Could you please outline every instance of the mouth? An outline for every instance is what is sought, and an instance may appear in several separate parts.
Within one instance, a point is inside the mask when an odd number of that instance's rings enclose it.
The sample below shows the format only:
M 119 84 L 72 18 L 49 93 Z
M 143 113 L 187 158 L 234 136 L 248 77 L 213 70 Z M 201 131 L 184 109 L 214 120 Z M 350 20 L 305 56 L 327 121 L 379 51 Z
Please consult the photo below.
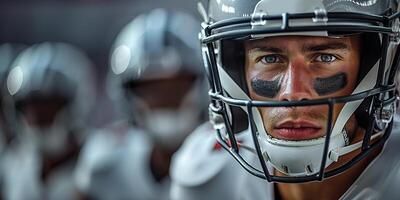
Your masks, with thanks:
M 285 121 L 280 123 L 275 127 L 274 127 L 272 135 L 277 138 L 281 139 L 298 141 L 299 140 L 305 140 L 314 139 L 323 136 L 322 130 L 323 130 L 322 126 L 312 122 L 304 120 L 297 120 L 293 121 L 292 120 L 288 121 Z

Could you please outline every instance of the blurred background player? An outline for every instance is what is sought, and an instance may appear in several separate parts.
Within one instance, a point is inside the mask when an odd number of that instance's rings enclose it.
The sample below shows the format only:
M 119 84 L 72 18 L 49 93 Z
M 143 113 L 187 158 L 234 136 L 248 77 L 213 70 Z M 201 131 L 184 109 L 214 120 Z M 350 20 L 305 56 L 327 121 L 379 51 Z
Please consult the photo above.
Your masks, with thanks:
M 13 142 L 4 154 L 3 171 L 4 176 L 3 187 L 3 198 L 8 200 L 65 199 L 76 199 L 72 176 L 77 156 L 86 131 L 95 92 L 91 68 L 91 63 L 83 52 L 73 46 L 61 43 L 41 43 L 33 46 L 23 51 L 13 63 L 6 81 L 6 86 L 12 101 L 7 106 L 6 118 L 15 125 L 16 136 Z
M 168 199 L 170 184 L 169 171 L 171 157 L 189 133 L 200 124 L 204 116 L 207 99 L 200 98 L 201 94 L 205 92 L 205 83 L 203 77 L 197 36 L 199 29 L 198 22 L 189 15 L 182 12 L 172 12 L 161 9 L 156 9 L 145 14 L 139 15 L 123 29 L 116 39 L 111 52 L 111 61 L 108 79 L 108 90 L 115 105 L 121 110 L 122 120 L 106 128 L 99 131 L 90 138 L 82 152 L 76 174 L 79 189 L 85 198 L 98 200 L 125 199 Z
M 5 116 L 5 112 L 6 108 L 4 107 L 9 99 L 7 99 L 5 81 L 9 70 L 13 61 L 20 52 L 24 49 L 25 45 L 10 43 L 0 45 L 0 199 L 2 199 L 1 196 L 2 192 L 3 172 L 1 163 L 3 163 L 2 158 L 3 153 L 12 139 L 13 132 L 12 131 L 12 126 L 6 121 Z

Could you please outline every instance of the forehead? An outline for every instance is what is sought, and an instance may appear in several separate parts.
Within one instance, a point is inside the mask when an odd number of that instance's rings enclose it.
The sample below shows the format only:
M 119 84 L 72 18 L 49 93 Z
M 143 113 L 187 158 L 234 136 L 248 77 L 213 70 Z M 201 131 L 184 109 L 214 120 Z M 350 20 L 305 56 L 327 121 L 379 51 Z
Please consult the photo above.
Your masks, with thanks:
M 313 46 L 324 45 L 328 45 L 327 48 L 351 50 L 358 50 L 359 42 L 360 35 L 352 35 L 354 36 L 332 37 L 308 36 L 276 36 L 259 39 L 245 41 L 245 45 L 246 49 L 250 49 L 264 47 L 272 47 L 282 49 L 300 48 L 305 49 L 312 49 Z

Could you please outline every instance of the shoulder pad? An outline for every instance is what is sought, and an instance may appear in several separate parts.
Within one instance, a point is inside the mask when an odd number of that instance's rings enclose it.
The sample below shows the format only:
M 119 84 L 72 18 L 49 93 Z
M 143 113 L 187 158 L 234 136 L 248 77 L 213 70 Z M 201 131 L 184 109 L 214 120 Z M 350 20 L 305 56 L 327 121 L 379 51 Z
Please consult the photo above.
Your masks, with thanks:
M 114 170 L 124 161 L 126 156 L 131 152 L 135 152 L 135 154 L 145 154 L 152 145 L 144 133 L 136 129 L 127 129 L 124 134 L 113 132 L 112 129 L 107 128 L 98 130 L 90 135 L 84 145 L 79 156 L 75 172 L 78 188 L 83 191 L 87 191 L 92 185 L 94 180 L 104 178 Z M 136 161 L 145 159 L 146 156 L 137 156 L 139 155 L 130 157 Z
M 209 123 L 205 123 L 198 128 L 187 138 L 179 151 L 174 155 L 171 166 L 171 179 L 179 184 L 187 186 L 193 186 L 200 185 L 210 180 L 218 174 L 229 160 L 232 159 L 226 151 L 220 148 L 216 140 L 215 131 Z

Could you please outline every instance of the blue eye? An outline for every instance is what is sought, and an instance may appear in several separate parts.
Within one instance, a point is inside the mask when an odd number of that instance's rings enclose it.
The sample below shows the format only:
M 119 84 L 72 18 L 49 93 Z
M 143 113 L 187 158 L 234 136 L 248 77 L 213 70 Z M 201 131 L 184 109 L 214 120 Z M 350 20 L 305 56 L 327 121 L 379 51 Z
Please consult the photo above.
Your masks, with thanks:
M 261 62 L 268 64 L 276 63 L 281 62 L 279 57 L 276 55 L 268 55 L 264 56 L 261 60 Z
M 335 61 L 337 58 L 335 56 L 328 54 L 321 54 L 317 56 L 316 61 L 321 62 L 326 62 L 326 63 Z

